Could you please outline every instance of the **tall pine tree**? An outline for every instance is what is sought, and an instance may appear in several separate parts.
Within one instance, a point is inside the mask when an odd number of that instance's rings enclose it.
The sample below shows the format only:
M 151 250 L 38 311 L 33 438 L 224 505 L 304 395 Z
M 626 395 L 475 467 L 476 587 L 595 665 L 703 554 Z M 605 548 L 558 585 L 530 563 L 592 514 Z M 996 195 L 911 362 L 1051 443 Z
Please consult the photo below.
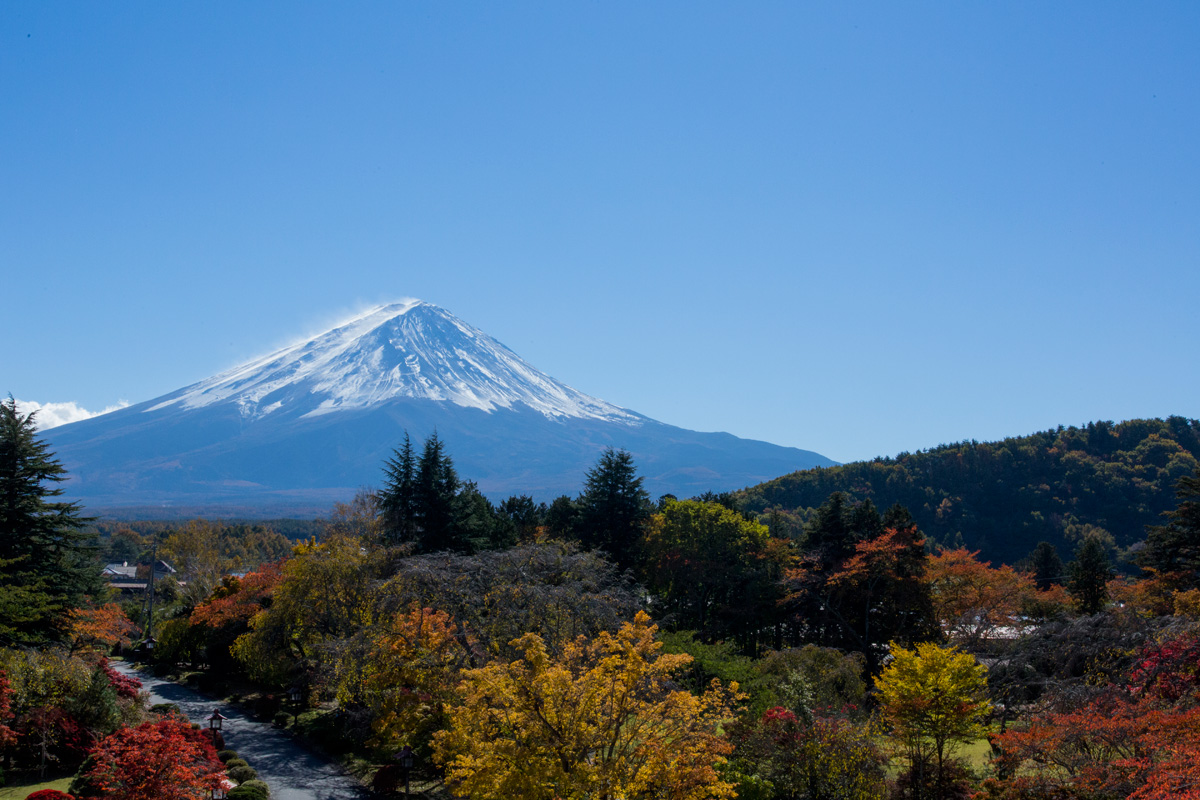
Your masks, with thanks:
M 392 545 L 413 541 L 415 537 L 415 476 L 416 466 L 410 437 L 405 430 L 403 443 L 385 463 L 386 485 L 379 495 L 380 512 L 382 519 L 385 542 Z
M 1176 485 L 1176 495 L 1179 500 L 1177 508 L 1166 514 L 1167 525 L 1148 527 L 1147 545 L 1140 555 L 1139 562 L 1142 566 L 1152 568 L 1162 573 L 1174 573 L 1178 575 L 1183 585 L 1188 588 L 1200 587 L 1200 469 L 1194 475 L 1181 477 Z
M 579 514 L 576 525 L 576 533 L 585 546 L 606 550 L 620 568 L 632 567 L 637 545 L 641 539 L 652 509 L 648 492 L 643 487 L 643 478 L 637 475 L 631 454 L 626 451 L 606 448 L 595 467 L 588 471 L 584 491 L 577 502 Z
M 98 593 L 102 587 L 98 562 L 95 532 L 86 530 L 90 518 L 84 517 L 78 504 L 56 500 L 64 491 L 54 485 L 66 480 L 66 471 L 36 434 L 35 413 L 21 414 L 11 396 L 0 404 L 0 588 L 0 632 L 14 639 L 32 641 L 51 635 L 65 618 L 65 611 L 83 603 L 85 596 Z
M 414 487 L 414 516 L 416 539 L 419 552 L 456 551 L 464 552 L 471 550 L 471 544 L 460 519 L 458 498 L 460 483 L 451 459 L 435 431 L 425 442 L 424 448 L 416 467 Z

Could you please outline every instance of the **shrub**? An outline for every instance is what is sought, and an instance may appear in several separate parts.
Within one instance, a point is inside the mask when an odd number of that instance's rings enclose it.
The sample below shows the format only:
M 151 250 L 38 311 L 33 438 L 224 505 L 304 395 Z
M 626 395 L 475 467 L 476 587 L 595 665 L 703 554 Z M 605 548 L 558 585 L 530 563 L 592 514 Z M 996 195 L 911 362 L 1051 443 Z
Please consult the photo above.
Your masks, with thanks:
M 182 714 L 180 707 L 174 703 L 160 703 L 150 706 L 149 711 L 152 713 L 164 715 L 169 714 Z
M 227 770 L 228 777 L 236 783 L 241 784 L 257 778 L 257 772 L 252 767 L 246 766 L 239 766 L 232 769 Z
M 284 711 L 280 711 L 274 715 L 273 723 L 275 727 L 281 728 L 286 727 L 288 721 L 292 715 Z
M 225 761 L 224 763 L 227 770 L 232 769 L 237 767 L 248 766 L 248 762 L 240 757 L 235 757 Z
M 218 759 L 224 763 L 228 762 L 230 760 L 238 757 L 236 751 L 228 749 L 222 749 L 217 754 Z
M 270 795 L 268 784 L 260 780 L 255 779 L 247 781 L 229 792 L 227 797 L 231 800 L 267 800 Z
M 53 789 L 45 789 L 32 793 L 27 796 L 26 800 L 74 800 L 72 795 Z

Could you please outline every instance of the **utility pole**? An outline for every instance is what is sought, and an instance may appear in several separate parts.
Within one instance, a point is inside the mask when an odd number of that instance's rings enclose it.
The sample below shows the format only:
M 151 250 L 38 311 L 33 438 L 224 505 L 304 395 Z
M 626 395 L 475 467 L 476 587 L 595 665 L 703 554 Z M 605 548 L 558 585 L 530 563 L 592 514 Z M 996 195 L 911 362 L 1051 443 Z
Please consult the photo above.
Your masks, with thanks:
M 148 585 L 148 613 L 147 624 L 144 638 L 148 642 L 153 642 L 153 617 L 154 595 L 154 579 L 155 567 L 157 560 L 157 542 L 152 547 L 152 555 Z M 151 643 L 150 647 L 154 647 Z

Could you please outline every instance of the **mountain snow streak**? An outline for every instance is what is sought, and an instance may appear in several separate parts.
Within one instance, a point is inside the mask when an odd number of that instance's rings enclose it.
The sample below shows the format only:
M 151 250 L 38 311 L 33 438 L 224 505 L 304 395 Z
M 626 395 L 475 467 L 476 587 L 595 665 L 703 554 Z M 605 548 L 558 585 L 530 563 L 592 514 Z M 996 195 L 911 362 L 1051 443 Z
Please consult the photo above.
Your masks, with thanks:
M 501 343 L 436 306 L 417 301 L 382 306 L 315 338 L 281 350 L 185 388 L 144 410 L 151 412 L 175 406 L 194 410 L 219 403 L 235 404 L 244 418 L 257 419 L 285 408 L 309 418 L 340 410 L 367 409 L 400 398 L 435 400 L 487 411 L 522 404 L 550 418 L 592 419 L 640 426 L 643 417 L 572 389 L 529 365 Z

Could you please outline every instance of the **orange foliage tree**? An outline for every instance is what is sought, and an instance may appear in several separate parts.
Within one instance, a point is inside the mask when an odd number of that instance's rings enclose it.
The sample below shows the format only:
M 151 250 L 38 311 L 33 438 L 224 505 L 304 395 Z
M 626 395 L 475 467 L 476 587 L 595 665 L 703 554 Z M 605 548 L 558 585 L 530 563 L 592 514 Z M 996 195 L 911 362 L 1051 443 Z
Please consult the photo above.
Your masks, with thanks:
M 396 614 L 381 634 L 373 641 L 369 655 L 364 660 L 351 655 L 339 663 L 337 697 L 343 705 L 359 704 L 370 710 L 375 745 L 391 754 L 405 744 L 425 744 L 433 730 L 443 727 L 445 720 L 445 706 L 455 700 L 460 670 L 468 663 L 471 653 L 463 644 L 455 621 L 447 613 L 426 608 L 414 608 L 407 612 Z
M 959 548 L 942 551 L 930 559 L 928 569 L 935 614 L 947 638 L 956 644 L 971 649 L 999 636 L 1019 631 L 1024 625 L 1022 611 L 1037 595 L 1032 579 L 1006 565 L 996 568 L 978 560 L 978 552 Z
M 199 730 L 193 729 L 186 720 L 174 715 L 155 723 L 147 722 L 136 727 L 120 729 L 100 742 L 91 753 L 92 765 L 81 778 L 89 796 L 117 800 L 151 799 L 156 800 L 201 800 L 210 796 L 210 791 L 220 785 L 223 768 L 212 745 Z
M 109 603 L 93 608 L 73 608 L 68 615 L 68 631 L 72 651 L 87 649 L 107 649 L 117 645 L 127 646 L 132 640 L 132 635 L 137 632 L 137 628 L 117 603 Z
M 1068 796 L 1127 797 L 1137 800 L 1200 800 L 1200 666 L 1200 634 L 1193 632 L 1146 645 L 1123 684 L 1109 686 L 1101 695 L 1077 707 L 1042 713 L 1027 725 L 996 737 L 1000 779 L 989 781 L 984 797 Z
M 264 606 L 282 580 L 282 561 L 262 566 L 258 571 L 249 573 L 240 578 L 228 576 L 223 579 L 221 584 L 205 602 L 195 608 L 190 618 L 193 625 L 204 625 L 215 629 L 231 623 L 248 623 Z

